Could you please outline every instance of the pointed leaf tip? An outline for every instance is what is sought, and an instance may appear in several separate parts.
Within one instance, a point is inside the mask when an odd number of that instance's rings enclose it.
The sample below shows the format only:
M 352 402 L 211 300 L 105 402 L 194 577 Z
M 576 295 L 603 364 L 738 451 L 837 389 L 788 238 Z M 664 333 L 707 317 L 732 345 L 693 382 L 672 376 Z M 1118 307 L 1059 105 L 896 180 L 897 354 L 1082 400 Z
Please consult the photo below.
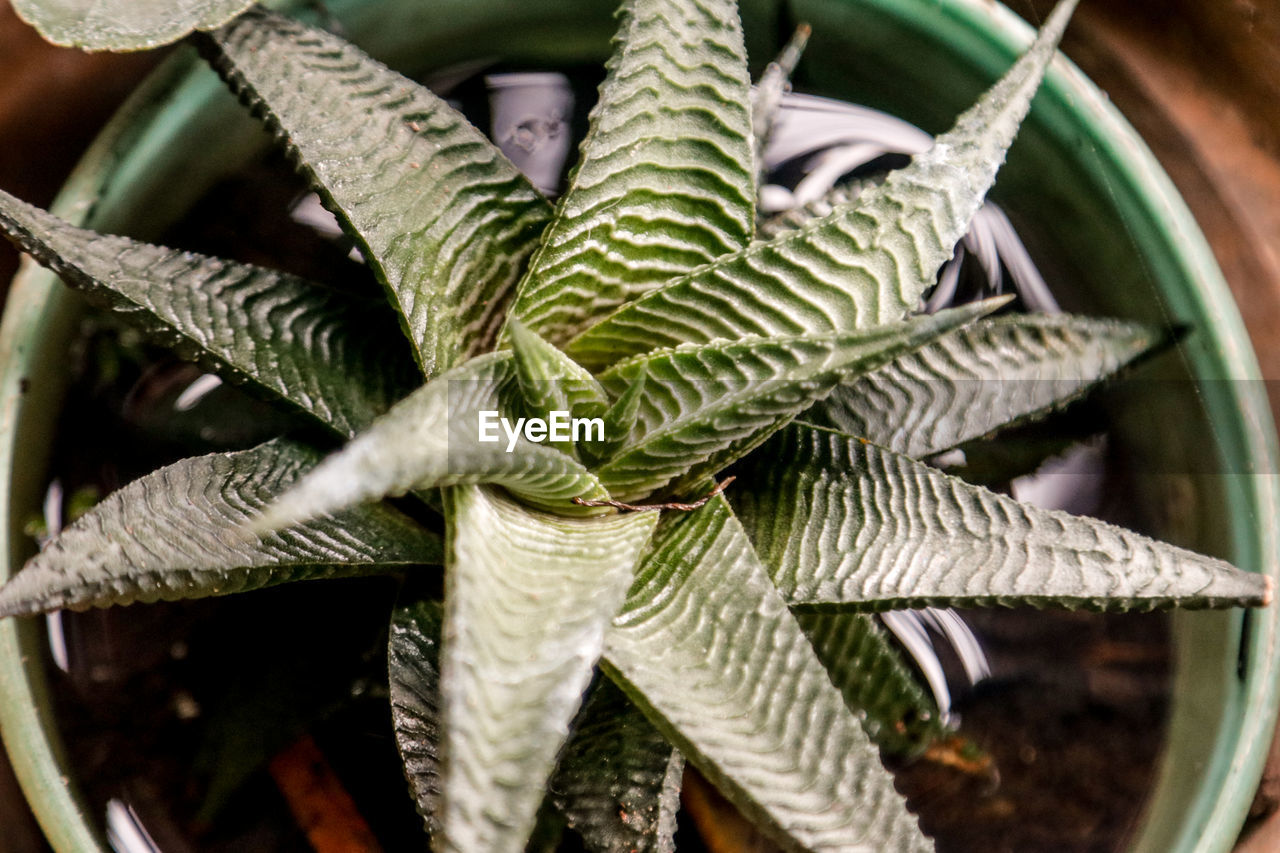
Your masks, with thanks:
M 1038 86 L 1075 2 L 1068 0 L 1056 8 L 1030 50 L 928 150 L 850 203 L 806 226 L 725 256 L 643 295 L 576 336 L 567 349 L 580 363 L 595 369 L 659 347 L 720 339 L 848 331 L 896 321 L 915 309 L 923 291 L 936 283 L 938 270 L 947 262 L 982 204 Z
M 571 498 L 601 499 L 609 497 L 594 475 L 574 458 L 550 446 L 529 440 L 523 432 L 510 437 L 500 425 L 503 391 L 515 381 L 511 352 L 481 355 L 433 379 L 400 402 L 340 450 L 326 458 L 252 522 L 251 529 L 260 533 L 284 527 L 355 505 L 416 490 L 474 483 L 488 483 L 503 486 L 522 500 L 560 514 L 599 515 L 607 511 L 578 507 Z M 492 429 L 481 430 L 482 416 Z
M 333 520 L 323 520 L 259 537 L 244 527 L 250 514 L 289 486 L 319 455 L 312 449 L 292 442 L 274 441 L 250 450 L 188 458 L 149 474 L 115 492 L 55 537 L 0 591 L 0 616 L 22 615 L 68 607 L 80 609 L 145 601 L 188 599 L 239 592 L 295 580 L 395 571 L 413 564 L 442 562 L 440 539 L 390 507 L 376 505 L 352 510 Z
M 749 474 L 759 487 L 737 496 L 744 515 L 758 520 L 756 545 L 791 605 L 811 609 L 881 610 L 926 606 L 1030 606 L 1120 611 L 1173 607 L 1214 608 L 1264 605 L 1272 594 L 1272 579 L 1092 518 L 1036 508 L 952 477 L 929 466 L 855 438 L 820 429 L 793 426 L 770 445 L 771 452 L 755 456 Z

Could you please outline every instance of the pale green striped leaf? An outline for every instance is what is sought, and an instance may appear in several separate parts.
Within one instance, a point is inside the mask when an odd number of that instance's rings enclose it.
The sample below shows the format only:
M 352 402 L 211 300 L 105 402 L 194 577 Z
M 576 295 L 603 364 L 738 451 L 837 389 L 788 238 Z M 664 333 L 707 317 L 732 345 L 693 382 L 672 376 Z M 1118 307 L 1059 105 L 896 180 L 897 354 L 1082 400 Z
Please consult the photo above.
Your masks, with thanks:
M 178 40 L 195 30 L 219 26 L 252 5 L 253 0 L 168 0 L 164 2 L 141 2 L 133 0 L 13 0 L 14 10 L 53 44 L 90 50 L 130 51 L 158 47 Z
M 989 301 L 850 334 L 756 339 L 746 341 L 685 346 L 641 356 L 615 366 L 600 377 L 607 390 L 619 393 L 642 376 L 646 378 L 638 408 L 635 436 L 619 453 L 596 470 L 601 481 L 618 500 L 631 501 L 665 488 L 687 486 L 715 473 L 763 442 L 770 434 L 831 391 L 842 376 L 871 370 L 995 308 L 1007 300 Z
M 599 514 L 571 503 L 573 497 L 597 499 L 607 496 L 594 475 L 566 453 L 519 437 L 510 451 L 502 428 L 494 429 L 494 441 L 480 441 L 481 412 L 500 412 L 504 389 L 516 382 L 509 352 L 481 355 L 431 380 L 392 409 L 335 454 L 331 455 L 267 508 L 254 525 L 259 530 L 279 529 L 347 507 L 416 490 L 472 483 L 501 484 L 526 501 L 563 513 Z
M 443 606 L 440 602 L 427 600 L 399 606 L 392 613 L 388 648 L 388 664 L 391 710 L 397 746 L 416 807 L 432 839 L 440 838 L 440 745 L 442 741 L 440 695 L 440 650 L 444 616 Z
M 297 580 L 386 572 L 418 564 L 441 562 L 440 539 L 387 505 L 375 504 L 258 538 L 243 536 L 242 525 L 319 458 L 319 454 L 303 445 L 276 440 L 250 450 L 195 457 L 167 466 L 116 491 L 48 543 L 0 592 L 0 617 L 53 610 L 206 597 L 245 591 Z
M 178 353 L 236 382 L 248 382 L 289 403 L 345 436 L 353 434 L 414 388 L 417 381 L 391 312 L 374 300 L 364 301 L 283 273 L 79 229 L 42 210 L 0 191 L 0 227 L 17 246 L 92 298 L 103 303 Z
M 445 638 L 441 670 L 444 731 L 440 819 L 442 850 L 475 853 L 522 850 L 533 828 L 546 784 L 602 648 L 606 627 L 623 602 L 637 560 L 653 529 L 655 513 L 640 513 L 573 520 L 535 512 L 479 486 L 462 486 L 446 491 L 446 515 L 449 520 Z
M 615 685 L 602 678 L 586 697 L 549 787 L 549 796 L 570 827 L 581 836 L 587 849 L 596 853 L 631 851 L 635 853 L 673 853 L 684 760 Z
M 621 11 L 622 21 L 578 165 L 522 284 L 513 313 L 549 340 L 559 345 L 616 307 L 676 276 L 746 246 L 753 233 L 755 195 L 746 57 L 735 3 L 730 0 L 625 0 Z
M 339 38 L 260 9 L 248 13 L 212 35 L 218 54 L 213 63 L 233 88 L 278 130 L 329 208 L 345 223 L 399 310 L 422 369 L 430 377 L 491 345 L 502 322 L 504 307 L 550 214 L 550 207 L 513 165 L 474 127 L 430 91 L 382 66 Z
M 829 678 L 723 499 L 718 497 L 696 512 L 665 517 L 656 534 L 654 547 L 643 560 L 626 603 L 607 636 L 603 666 L 673 744 L 749 816 L 788 849 L 887 852 L 932 850 L 881 764 L 879 754 Z
M 1070 402 L 1164 340 L 1158 329 L 1140 324 L 1062 315 L 1027 315 L 987 319 L 951 333 L 868 374 L 841 383 L 830 396 L 803 415 L 804 420 L 866 438 L 889 449 L 915 457 L 930 455 L 988 434 L 1000 427 L 1034 418 Z
M 870 614 L 851 612 L 799 612 L 794 615 L 833 682 L 853 711 L 863 714 L 862 723 L 869 736 L 886 752 L 901 754 L 917 754 L 949 731 L 932 696 L 922 687 L 918 677 L 877 618 Z M 743 518 L 744 528 L 752 519 Z
M 867 189 L 856 201 L 807 226 L 720 259 L 629 304 L 570 343 L 566 350 L 579 362 L 593 369 L 657 347 L 754 335 L 773 336 L 846 331 L 898 320 L 916 307 L 923 292 L 935 283 L 938 270 L 950 257 L 989 188 L 1053 53 L 1076 0 L 1064 0 L 1049 18 L 1033 46 L 995 86 L 926 152 L 877 186 Z
M 738 495 L 742 512 L 751 525 L 759 553 L 792 606 L 816 609 L 880 610 L 929 605 L 1028 605 L 1124 611 L 1170 606 L 1193 608 L 1259 605 L 1271 600 L 1271 579 L 1094 519 L 1040 509 L 961 481 L 924 464 L 860 440 L 829 431 L 796 426 L 779 436 L 743 475 L 755 487 Z

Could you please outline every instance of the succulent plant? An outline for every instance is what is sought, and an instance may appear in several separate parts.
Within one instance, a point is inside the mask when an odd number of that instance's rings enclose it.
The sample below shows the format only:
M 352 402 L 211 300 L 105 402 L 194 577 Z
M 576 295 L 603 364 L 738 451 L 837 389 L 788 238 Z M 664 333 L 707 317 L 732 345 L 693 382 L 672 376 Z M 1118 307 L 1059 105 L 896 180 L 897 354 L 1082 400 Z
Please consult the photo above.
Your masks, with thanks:
M 1035 508 L 947 475 L 919 460 L 1056 409 L 1162 342 L 1161 330 L 1117 320 L 992 314 L 1006 299 L 916 314 L 993 181 L 1075 3 L 1065 0 L 1018 63 L 930 149 L 856 197 L 770 239 L 755 241 L 758 147 L 777 97 L 752 98 L 739 20 L 733 0 L 625 0 L 612 56 L 569 187 L 553 207 L 478 130 L 438 97 L 331 34 L 257 8 L 194 39 L 228 84 L 267 125 L 355 242 L 384 294 L 337 291 L 283 273 L 81 230 L 1 193 L 0 225 L 13 241 L 74 286 L 203 366 L 275 400 L 328 433 L 332 442 L 282 437 L 251 449 L 182 460 L 119 489 L 49 542 L 0 592 L 0 616 L 228 594 L 309 578 L 444 570 L 444 600 L 404 600 L 390 616 L 390 708 L 410 788 L 436 850 L 522 851 L 542 815 L 557 814 L 593 850 L 670 850 L 683 761 L 690 761 L 766 832 L 790 850 L 931 850 L 880 761 L 880 749 L 912 751 L 943 731 L 927 696 L 872 613 L 932 603 L 1111 609 L 1256 606 L 1270 601 L 1269 579 L 1096 520 Z

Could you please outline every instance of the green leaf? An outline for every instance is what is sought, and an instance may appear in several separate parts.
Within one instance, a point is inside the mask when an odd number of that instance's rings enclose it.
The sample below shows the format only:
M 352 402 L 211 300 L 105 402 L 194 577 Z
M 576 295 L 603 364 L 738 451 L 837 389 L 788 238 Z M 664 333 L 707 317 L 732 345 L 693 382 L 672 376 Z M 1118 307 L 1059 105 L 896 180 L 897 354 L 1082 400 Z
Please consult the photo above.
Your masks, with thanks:
M 856 201 L 807 226 L 720 259 L 636 300 L 572 341 L 566 349 L 579 363 L 594 368 L 658 347 L 755 335 L 772 336 L 849 331 L 898 320 L 916 307 L 923 292 L 935 283 L 938 268 L 949 259 L 983 200 L 1050 59 L 1076 0 L 1064 0 L 1052 13 L 1033 46 L 994 87 L 924 154 L 865 192 Z
M 667 280 L 747 245 L 753 233 L 755 191 L 746 57 L 735 3 L 730 0 L 625 0 L 621 11 L 622 21 L 578 165 L 522 284 L 512 313 L 555 344 L 561 344 L 606 313 Z
M 742 810 L 787 849 L 822 850 L 931 851 L 881 763 L 878 751 L 848 708 L 753 551 L 747 537 L 722 498 L 715 498 L 699 511 L 664 517 L 651 550 L 642 562 L 626 603 L 607 637 L 603 667 L 669 740 Z
M 1038 417 L 1083 395 L 1087 390 L 1160 343 L 1166 337 L 1156 328 L 1139 324 L 1061 315 L 1026 315 L 989 319 L 949 334 L 870 373 L 841 383 L 828 398 L 804 415 L 804 420 L 866 438 L 893 451 L 916 457 L 932 455 L 1005 426 Z
M 768 447 L 741 476 L 754 487 L 738 495 L 742 513 L 756 534 L 756 544 L 777 585 L 793 606 L 815 609 L 879 610 L 924 606 L 1024 605 L 1123 611 L 1172 606 L 1192 608 L 1262 605 L 1271 600 L 1271 579 L 1097 520 L 1033 507 L 949 476 L 933 468 L 858 439 L 823 430 L 793 426 Z
M 16 244 L 76 288 L 115 311 L 176 352 L 235 382 L 248 383 L 306 412 L 341 434 L 352 435 L 418 384 L 391 313 L 374 300 L 365 301 L 286 274 L 75 228 L 49 213 L 0 191 L 0 228 Z
M 549 797 L 573 829 L 581 836 L 587 849 L 599 853 L 630 851 L 637 853 L 673 853 L 684 760 L 614 684 L 601 678 L 585 699 L 549 787 Z
M 519 437 L 509 453 L 503 429 L 494 428 L 495 441 L 480 442 L 481 412 L 499 412 L 504 387 L 516 382 L 509 352 L 481 355 L 437 377 L 406 398 L 340 450 L 323 461 L 269 507 L 253 525 L 260 530 L 277 529 L 347 507 L 416 490 L 471 483 L 492 483 L 504 486 L 524 500 L 562 512 L 600 513 L 575 506 L 570 499 L 578 495 L 592 500 L 607 496 L 595 477 L 571 457 L 551 447 Z
M 518 385 L 523 405 L 518 408 L 528 416 L 547 418 L 551 411 L 569 412 L 574 417 L 602 417 L 611 406 L 605 391 L 591 374 L 519 321 L 513 318 L 509 325 L 510 339 Z M 550 441 L 553 446 L 570 453 L 575 452 L 572 441 L 561 443 Z
M 592 851 L 634 850 L 649 853 L 672 852 L 683 760 L 613 684 L 601 678 L 591 689 L 570 728 L 570 734 L 547 790 L 550 800 Z M 397 743 L 414 799 L 433 839 L 440 840 L 440 747 L 442 740 L 439 661 L 444 611 L 440 602 L 424 601 L 399 607 L 392 616 L 389 661 L 392 713 Z
M 794 615 L 836 687 L 850 709 L 861 713 L 863 726 L 869 736 L 883 749 L 890 753 L 916 754 L 949 732 L 933 697 L 920 686 L 919 678 L 893 642 L 888 632 L 873 615 L 849 612 L 799 612 Z
M 771 433 L 830 392 L 843 375 L 871 370 L 994 308 L 1008 300 L 988 301 L 851 334 L 764 339 L 685 346 L 641 356 L 615 366 L 600 377 L 607 391 L 622 390 L 644 375 L 647 379 L 638 408 L 637 436 L 619 453 L 596 470 L 601 481 L 618 500 L 631 501 L 667 487 L 685 487 L 715 473 L 763 442 Z
M 148 475 L 113 493 L 51 541 L 0 592 L 0 617 L 74 608 L 196 598 L 245 591 L 297 580 L 386 572 L 418 564 L 441 563 L 440 539 L 395 510 L 380 503 L 258 538 L 244 537 L 241 528 L 252 515 L 292 483 L 319 457 L 315 451 L 297 443 L 274 441 L 246 451 L 210 455 L 184 460 Z
M 441 785 L 440 765 L 441 723 L 439 659 L 444 616 L 443 606 L 440 602 L 427 600 L 396 607 L 392 614 L 388 652 L 389 683 L 393 725 L 397 746 L 415 804 L 433 841 L 440 838 L 440 808 Z
M 424 87 L 387 69 L 341 39 L 258 8 L 213 34 L 211 42 L 219 53 L 213 62 L 232 88 L 278 131 L 327 206 L 343 221 L 399 311 L 421 367 L 429 378 L 491 345 L 502 322 L 505 305 L 550 214 L 550 206 L 504 156 L 464 118 Z
M 442 849 L 466 851 L 520 851 L 531 833 L 544 789 L 602 648 L 606 628 L 624 600 L 634 566 L 654 527 L 655 513 L 616 514 L 592 519 L 569 519 L 532 511 L 481 487 L 467 486 L 445 492 L 450 534 L 446 579 L 446 613 L 442 681 L 444 732 L 441 805 Z
M 217 27 L 252 5 L 253 0 L 169 0 L 165 2 L 139 2 L 135 0 L 13 0 L 13 6 L 18 15 L 37 29 L 44 38 L 57 45 L 94 50 L 129 51 L 153 48 L 179 40 L 194 30 Z

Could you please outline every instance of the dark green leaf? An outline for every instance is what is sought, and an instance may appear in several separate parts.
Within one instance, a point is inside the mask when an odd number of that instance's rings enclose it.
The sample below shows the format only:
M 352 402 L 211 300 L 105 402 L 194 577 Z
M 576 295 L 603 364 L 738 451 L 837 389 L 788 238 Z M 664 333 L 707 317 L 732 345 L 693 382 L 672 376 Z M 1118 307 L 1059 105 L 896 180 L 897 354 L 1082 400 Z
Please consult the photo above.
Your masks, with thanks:
M 746 246 L 753 233 L 754 189 L 746 57 L 735 3 L 730 0 L 626 0 L 621 7 L 622 22 L 578 166 L 522 285 L 513 313 L 555 344 L 561 344 L 611 310 L 672 277 Z
M 700 510 L 665 518 L 637 574 L 627 602 L 606 639 L 604 667 L 671 742 L 748 815 L 788 849 L 823 850 L 926 851 L 931 849 L 879 761 L 879 754 L 829 678 L 723 499 L 715 498 Z
M 668 487 L 685 487 L 720 470 L 764 441 L 771 433 L 830 392 L 841 377 L 873 369 L 998 306 L 1001 301 L 993 300 L 850 334 L 768 339 L 686 346 L 652 353 L 618 364 L 600 377 L 607 390 L 620 392 L 643 376 L 647 379 L 641 394 L 635 435 L 629 444 L 596 471 L 601 481 L 618 500 L 630 501 Z
M 804 415 L 804 420 L 865 438 L 894 451 L 918 458 L 943 451 L 1009 424 L 1037 417 L 1074 399 L 1156 345 L 1164 338 L 1157 329 L 1144 325 L 1063 315 L 1030 315 L 989 319 L 949 334 L 870 373 L 841 383 L 829 397 Z
M 392 314 L 374 301 L 363 301 L 286 274 L 80 229 L 0 191 L 0 226 L 13 242 L 75 287 L 102 302 L 184 357 L 192 359 L 236 382 L 248 382 L 297 407 L 343 435 L 352 435 L 417 385 Z
M 432 838 L 440 839 L 440 745 L 442 741 L 441 723 L 439 658 L 444 614 L 442 605 L 435 601 L 422 601 L 397 607 L 391 618 L 388 658 L 391 710 L 397 745 L 415 804 Z
M 441 563 L 440 539 L 389 506 L 375 504 L 260 537 L 246 537 L 242 528 L 255 513 L 294 482 L 319 457 L 315 451 L 295 443 L 274 441 L 251 450 L 186 459 L 155 472 L 113 493 L 51 541 L 0 592 L 0 617 L 59 609 L 195 598 L 239 592 L 296 580 L 385 572 L 420 564 Z
M 1193 608 L 1261 605 L 1271 600 L 1271 579 L 1094 519 L 1039 509 L 951 477 L 933 468 L 861 440 L 818 429 L 793 427 L 757 456 L 742 477 L 754 486 L 738 495 L 742 511 L 756 535 L 756 544 L 777 585 L 793 606 L 815 609 L 879 610 L 928 605 L 1026 605 L 1123 611 L 1172 606 Z
M 798 612 L 796 618 L 835 685 L 852 711 L 863 713 L 863 724 L 869 736 L 883 749 L 892 753 L 918 753 L 948 733 L 948 729 L 934 700 L 921 686 L 918 677 L 893 642 L 888 632 L 872 614 L 846 612 L 832 613 Z
M 430 377 L 491 345 L 502 322 L 504 306 L 551 212 L 548 204 L 504 156 L 464 118 L 425 88 L 387 69 L 341 39 L 258 8 L 213 34 L 218 55 L 213 62 L 228 83 L 278 130 L 329 208 L 345 223 L 397 307 L 424 372 Z
M 550 799 L 593 853 L 628 851 L 639 853 L 673 853 L 684 760 L 615 685 L 603 678 L 591 690 L 574 723 L 571 734 L 550 785 Z

